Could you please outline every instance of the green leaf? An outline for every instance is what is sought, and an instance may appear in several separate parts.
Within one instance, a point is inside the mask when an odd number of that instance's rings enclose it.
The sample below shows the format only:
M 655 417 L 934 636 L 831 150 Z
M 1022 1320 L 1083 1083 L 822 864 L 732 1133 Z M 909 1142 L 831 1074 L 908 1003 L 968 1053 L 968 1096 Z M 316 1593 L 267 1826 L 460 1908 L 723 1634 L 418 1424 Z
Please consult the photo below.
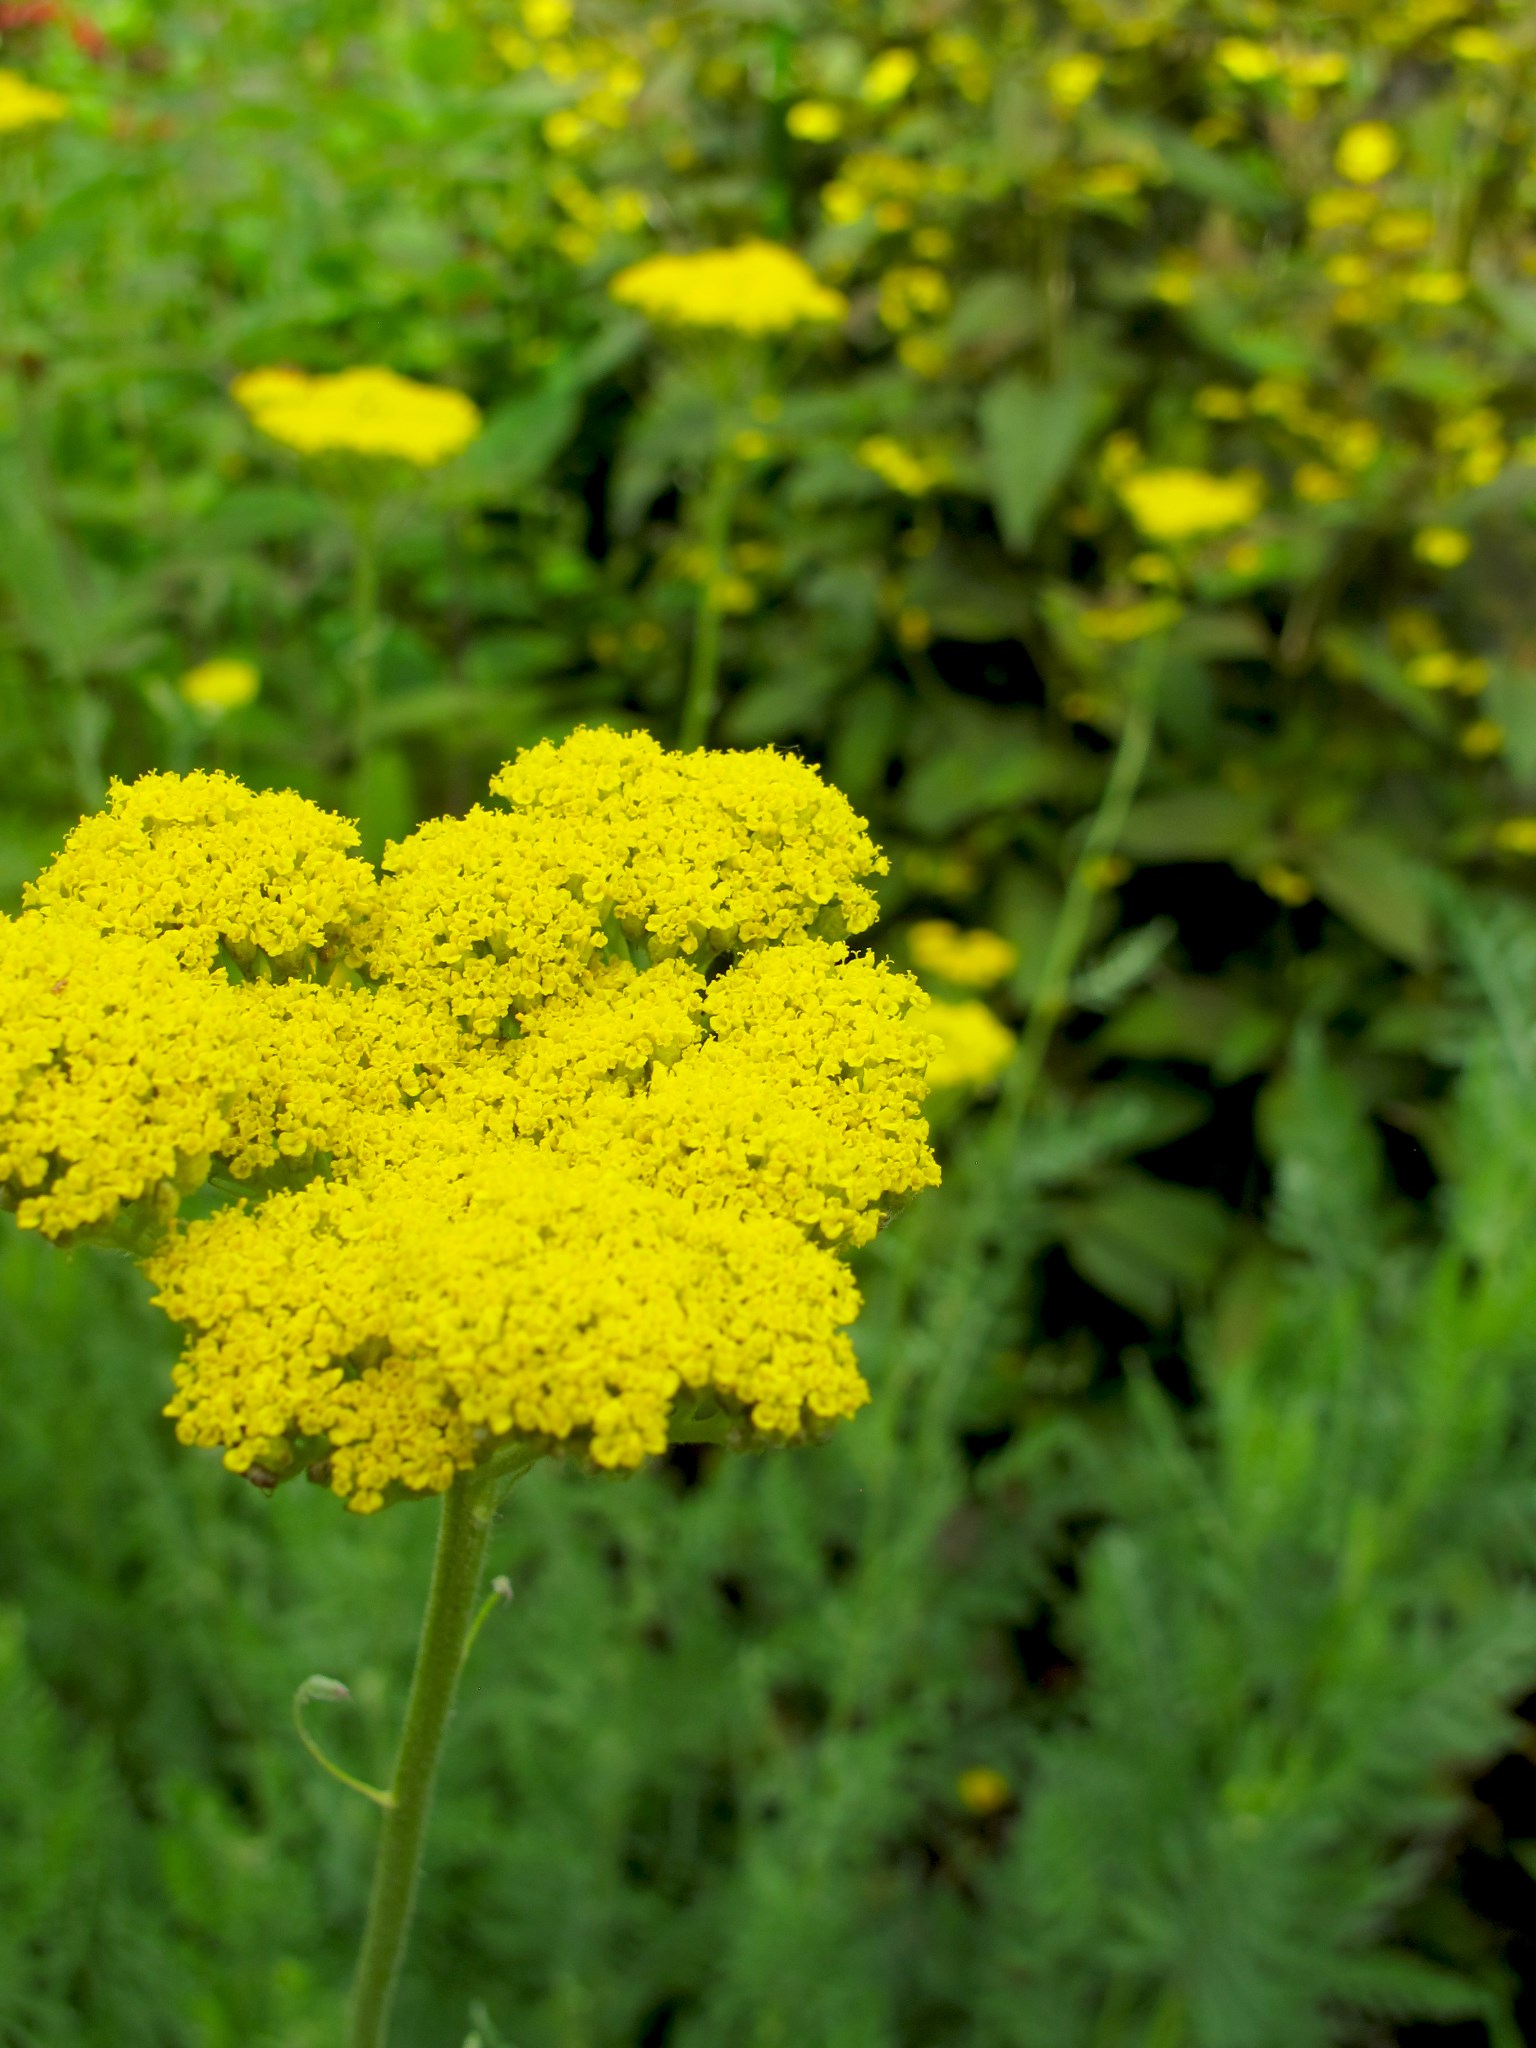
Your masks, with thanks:
M 1421 969 L 1432 965 L 1437 955 L 1434 921 L 1423 872 L 1395 843 L 1377 834 L 1361 832 L 1338 835 L 1310 858 L 1307 867 L 1315 889 L 1325 903 L 1391 955 Z
M 1119 841 L 1122 852 L 1146 862 L 1211 861 L 1229 859 L 1250 847 L 1266 827 L 1266 807 L 1253 798 L 1219 787 L 1193 788 L 1144 800 L 1133 807 Z
M 995 383 L 982 398 L 978 414 L 992 497 L 1002 535 L 1009 548 L 1020 553 L 1030 547 L 1042 514 L 1072 468 L 1107 404 L 1108 394 L 1101 388 L 1073 378 L 1046 385 L 1017 372 Z

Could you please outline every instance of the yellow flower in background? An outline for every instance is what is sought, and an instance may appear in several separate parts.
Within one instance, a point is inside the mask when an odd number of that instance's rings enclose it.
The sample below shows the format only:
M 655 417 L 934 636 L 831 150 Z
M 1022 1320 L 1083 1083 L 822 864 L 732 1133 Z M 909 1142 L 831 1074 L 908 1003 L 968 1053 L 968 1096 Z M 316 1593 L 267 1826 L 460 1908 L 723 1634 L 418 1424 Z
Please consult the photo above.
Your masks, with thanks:
M 1350 484 L 1343 476 L 1325 464 L 1313 461 L 1302 464 L 1296 471 L 1293 478 L 1293 488 L 1298 498 L 1308 503 L 1319 504 L 1333 503 L 1350 496 Z
M 1536 855 L 1536 817 L 1525 816 L 1505 820 L 1496 829 L 1494 835 L 1495 844 L 1503 850 L 1525 855 Z
M 572 0 L 522 0 L 521 15 L 527 32 L 539 40 L 549 40 L 565 35 L 571 26 L 573 17 Z
M 231 657 L 219 657 L 194 667 L 181 678 L 178 689 L 184 701 L 200 712 L 217 716 L 242 708 L 255 700 L 260 690 L 259 670 L 249 661 Z
M 18 132 L 32 127 L 56 123 L 68 117 L 69 100 L 57 92 L 37 86 L 16 71 L 0 68 L 0 134 Z
M 1047 90 L 1054 105 L 1062 112 L 1072 112 L 1093 96 L 1102 81 L 1105 67 L 1102 59 L 1089 53 L 1080 53 L 1053 61 L 1045 73 Z
M 1171 626 L 1182 614 L 1182 607 L 1177 600 L 1168 595 L 1125 604 L 1110 604 L 1086 607 L 1078 613 L 1078 625 L 1088 639 L 1107 644 L 1128 644 Z
M 1448 40 L 1448 45 L 1454 55 L 1464 62 L 1499 66 L 1511 63 L 1513 54 L 1508 43 L 1501 37 L 1487 28 L 1471 26 L 1457 30 Z
M 1418 559 L 1433 566 L 1448 569 L 1455 568 L 1465 561 L 1471 552 L 1470 537 L 1460 529 L 1442 525 L 1425 527 L 1414 537 L 1413 552 Z
M 1015 1050 L 1016 1037 L 984 1002 L 975 999 L 959 1003 L 933 1002 L 924 1014 L 923 1023 L 941 1043 L 928 1068 L 927 1078 L 930 1088 L 970 1088 L 980 1090 L 992 1087 L 1009 1063 Z
M 422 469 L 436 466 L 464 449 L 481 431 L 481 414 L 473 402 L 457 390 L 416 382 L 384 367 L 360 367 L 327 376 L 284 368 L 262 368 L 237 378 L 230 390 L 259 430 L 304 454 L 343 453 L 400 459 Z
M 1137 526 L 1152 539 L 1169 542 L 1189 539 L 1243 525 L 1257 514 L 1263 500 L 1260 479 L 1249 471 L 1222 477 L 1190 468 L 1142 469 L 1118 481 L 1117 490 Z
M 980 989 L 993 987 L 1012 973 L 1019 959 L 1017 947 L 1001 935 L 982 928 L 966 930 L 947 920 L 935 919 L 915 922 L 908 931 L 908 952 L 912 963 L 920 972 L 929 973 L 956 986 Z
M 946 312 L 951 302 L 950 286 L 944 273 L 931 265 L 908 265 L 893 268 L 881 279 L 879 297 L 881 320 L 892 331 L 902 331 L 920 317 L 937 317 Z
M 1458 304 L 1466 295 L 1469 283 L 1462 273 L 1451 271 L 1427 271 L 1406 278 L 1403 287 L 1406 298 L 1417 303 L 1442 306 Z
M 800 140 L 819 143 L 831 141 L 841 134 L 844 125 L 841 110 L 830 102 L 819 100 L 803 100 L 790 107 L 786 116 L 786 126 L 790 134 Z
M 921 496 L 948 478 L 948 465 L 937 457 L 922 457 L 889 435 L 874 435 L 865 439 L 857 449 L 857 459 L 894 489 L 908 496 Z
M 904 48 L 891 48 L 878 55 L 867 68 L 860 86 L 860 97 L 869 105 L 887 105 L 903 97 L 916 77 L 919 69 L 919 60 L 912 50 Z
M 1013 1793 L 1008 1779 L 996 1768 L 977 1766 L 962 1772 L 956 1782 L 956 1794 L 961 1805 L 970 1813 L 980 1818 L 988 1818 L 1002 1811 L 1012 1803 Z
M 1213 385 L 1204 387 L 1195 395 L 1195 409 L 1205 417 L 1223 422 L 1234 422 L 1246 416 L 1247 400 L 1240 390 L 1229 386 Z
M 1231 77 L 1241 83 L 1258 83 L 1278 75 L 1282 68 L 1282 60 L 1274 48 L 1247 39 L 1234 37 L 1225 39 L 1218 44 L 1214 53 L 1216 64 Z
M 1498 753 L 1503 747 L 1506 736 L 1504 728 L 1498 722 L 1488 719 L 1477 719 L 1467 726 L 1460 738 L 1460 750 L 1471 759 L 1487 759 Z
M 1387 124 L 1377 121 L 1367 121 L 1350 126 L 1340 140 L 1335 155 L 1335 166 L 1341 176 L 1358 185 L 1376 184 L 1394 169 L 1401 157 L 1401 146 L 1395 133 Z
M 822 284 L 795 250 L 759 239 L 750 239 L 728 248 L 685 254 L 663 254 L 644 259 L 620 272 L 609 285 L 611 295 L 618 303 L 634 307 L 658 323 L 730 330 L 752 335 L 783 333 L 803 324 L 840 320 L 848 310 L 844 295 Z
M 1278 861 L 1271 861 L 1260 867 L 1255 878 L 1262 889 L 1274 899 L 1292 908 L 1300 907 L 1311 900 L 1313 892 L 1309 879 L 1298 870 Z

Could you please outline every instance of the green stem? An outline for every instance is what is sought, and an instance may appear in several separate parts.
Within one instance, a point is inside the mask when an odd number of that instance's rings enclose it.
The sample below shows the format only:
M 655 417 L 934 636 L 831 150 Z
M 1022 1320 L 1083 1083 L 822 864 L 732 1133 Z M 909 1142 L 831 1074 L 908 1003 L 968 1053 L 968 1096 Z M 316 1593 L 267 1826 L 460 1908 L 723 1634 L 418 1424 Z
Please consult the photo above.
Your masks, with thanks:
M 1100 887 L 1096 869 L 1116 849 L 1145 770 L 1155 726 L 1155 704 L 1162 657 L 1161 643 L 1147 643 L 1143 667 L 1132 679 L 1125 722 L 1102 795 L 1085 834 L 1047 950 L 1021 1044 L 1004 1084 L 1004 1110 L 1016 1122 L 1026 1114 L 1038 1086 L 1051 1040 L 1069 1002 L 1072 981 L 1090 926 L 1094 903 Z
M 697 606 L 688 688 L 679 731 L 679 749 L 688 752 L 705 745 L 718 705 L 721 618 L 720 589 L 724 574 L 727 548 L 739 481 L 739 470 L 733 459 L 724 454 L 717 456 L 704 501 L 702 520 L 703 580 Z
M 353 642 L 350 661 L 352 672 L 352 750 L 354 762 L 361 762 L 367 750 L 368 728 L 373 708 L 377 662 L 381 637 L 377 532 L 377 507 L 369 500 L 352 507 L 352 522 L 354 541 L 352 595 Z
M 347 2048 L 384 2048 L 391 2005 L 415 1904 L 426 1829 L 441 1746 L 457 1687 L 487 1545 L 495 1513 L 495 1489 L 480 1482 L 480 1475 L 461 1473 L 444 1497 L 433 1575 L 407 1710 L 378 1845 L 368 1918 L 354 1980 Z

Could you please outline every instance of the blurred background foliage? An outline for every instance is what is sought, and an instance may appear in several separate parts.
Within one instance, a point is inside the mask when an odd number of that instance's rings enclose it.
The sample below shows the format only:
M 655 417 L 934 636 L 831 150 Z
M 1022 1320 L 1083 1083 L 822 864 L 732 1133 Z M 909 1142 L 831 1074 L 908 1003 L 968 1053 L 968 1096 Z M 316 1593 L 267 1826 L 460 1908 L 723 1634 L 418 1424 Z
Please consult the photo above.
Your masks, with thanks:
M 1536 1777 L 1524 1702 L 1536 1691 L 1536 1253 L 1532 1253 L 1536 803 L 1536 22 L 1525 7 L 1458 0 L 717 0 L 680 8 L 618 0 L 5 1 L 0 63 L 68 99 L 65 117 L 0 132 L 0 887 L 8 902 L 112 774 L 216 764 L 356 814 L 372 852 L 425 813 L 465 808 L 518 745 L 600 718 L 676 735 L 697 618 L 721 624 L 720 745 L 790 745 L 825 763 L 892 851 L 882 941 L 931 983 L 955 1054 L 935 1104 L 949 1185 L 871 1249 L 861 1342 L 876 1406 L 822 1451 L 730 1466 L 694 1448 L 623 1484 L 534 1475 L 497 1541 L 517 1597 L 482 1640 L 459 1719 L 400 2040 L 495 2048 L 1203 2048 L 1518 2043 L 1536 2010 Z M 384 1769 L 431 1539 L 421 1512 L 358 1529 L 317 1496 L 268 1502 L 170 1443 L 158 1414 L 172 1343 L 124 1267 L 6 1235 L 0 1247 L 0 2041 L 8 2048 L 307 2048 L 335 2040 L 373 1828 L 286 1735 L 292 1686 L 318 1667 L 354 1688 L 328 1725 L 356 1769 Z M 260 440 L 228 395 L 242 370 L 365 363 L 460 387 L 485 409 L 484 435 L 454 464 L 378 488 Z M 769 345 L 684 343 L 615 306 L 606 283 L 640 256 L 757 236 L 790 242 L 850 301 L 846 322 Z M 984 1084 L 1023 1023 L 1134 696 L 1156 683 L 1152 751 L 1116 847 L 1094 860 L 1086 950 L 1029 1116 L 996 1107 Z M 378 605 L 357 576 L 362 531 L 378 542 Z

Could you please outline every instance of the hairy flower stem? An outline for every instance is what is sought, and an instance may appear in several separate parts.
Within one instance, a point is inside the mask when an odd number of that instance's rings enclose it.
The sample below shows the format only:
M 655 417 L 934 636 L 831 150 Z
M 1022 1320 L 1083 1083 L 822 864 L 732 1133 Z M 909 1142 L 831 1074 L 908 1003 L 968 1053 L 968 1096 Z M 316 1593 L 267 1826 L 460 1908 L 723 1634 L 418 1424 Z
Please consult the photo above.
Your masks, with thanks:
M 705 745 L 717 709 L 720 656 L 721 594 L 730 530 L 739 484 L 739 470 L 731 456 L 718 456 L 705 495 L 702 514 L 702 582 L 697 607 L 688 685 L 679 732 L 678 748 L 686 752 Z
M 1072 982 L 1091 923 L 1094 903 L 1100 888 L 1100 864 L 1115 852 L 1146 767 L 1155 725 L 1155 705 L 1162 658 L 1162 642 L 1146 642 L 1142 665 L 1131 679 L 1126 717 L 1105 787 L 1082 842 L 1044 960 L 1021 1044 L 1003 1085 L 1003 1116 L 1016 1124 L 1028 1113 L 1052 1038 L 1070 1000 Z
M 497 1491 L 481 1474 L 461 1473 L 445 1495 L 433 1574 L 406 1714 L 379 1840 L 367 1923 L 354 1980 L 347 2048 L 382 2048 L 417 1894 L 424 1842 L 441 1746 L 455 1696 L 490 1532 L 495 1518 Z

